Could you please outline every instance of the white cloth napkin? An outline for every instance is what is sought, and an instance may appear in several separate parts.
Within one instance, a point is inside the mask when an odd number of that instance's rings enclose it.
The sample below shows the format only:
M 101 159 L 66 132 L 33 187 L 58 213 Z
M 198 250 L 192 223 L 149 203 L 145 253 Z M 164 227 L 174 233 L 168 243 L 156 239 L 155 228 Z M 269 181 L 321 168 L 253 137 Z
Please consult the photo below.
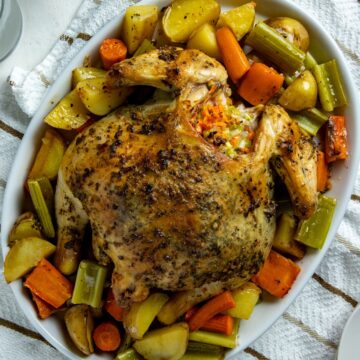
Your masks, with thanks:
M 261 337 L 239 355 L 239 359 L 277 360 L 298 359 L 334 359 L 344 324 L 356 305 L 360 300 L 360 228 L 359 224 L 360 206 L 360 172 L 359 174 L 348 209 L 334 241 L 324 260 L 301 294 L 280 319 Z M 66 65 L 93 34 L 123 8 L 133 2 L 125 0 L 84 0 L 76 15 L 63 35 L 43 61 L 30 72 L 15 67 L 9 79 L 10 88 L 1 89 L 0 102 L 0 205 L 2 200 L 7 177 L 20 140 L 30 119 L 20 111 L 14 100 L 13 93 L 17 103 L 24 112 L 31 117 L 35 112 L 48 86 L 52 84 Z M 0 271 L 0 359 L 12 359 L 33 360 L 48 359 L 59 360 L 65 358 L 37 334 L 16 303 L 10 289 L 4 282 L 1 261 Z M 351 68 L 356 84 L 360 89 L 360 3 L 356 0 L 293 0 L 309 12 L 322 23 L 344 52 Z M 354 354 L 354 360 L 360 358 L 360 354 Z

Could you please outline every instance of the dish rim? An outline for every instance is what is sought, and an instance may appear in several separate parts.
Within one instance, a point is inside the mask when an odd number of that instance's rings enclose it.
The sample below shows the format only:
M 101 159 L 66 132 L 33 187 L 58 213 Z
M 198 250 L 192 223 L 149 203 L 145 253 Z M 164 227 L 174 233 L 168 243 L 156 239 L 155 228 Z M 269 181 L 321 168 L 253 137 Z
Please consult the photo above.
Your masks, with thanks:
M 115 31 L 125 12 L 126 8 L 117 15 L 100 29 L 82 48 L 62 71 L 56 80 L 47 91 L 36 113 L 33 117 L 25 133 L 16 155 L 8 180 L 3 201 L 3 210 L 1 222 L 2 226 L 1 239 L 2 252 L 4 260 L 8 250 L 7 237 L 12 225 L 5 209 L 7 204 L 14 202 L 14 194 L 18 203 L 22 200 L 18 189 L 20 181 L 17 175 L 21 160 L 29 146 L 34 143 L 34 138 L 38 141 L 40 129 L 45 127 L 41 120 L 46 109 L 53 107 L 50 103 L 57 97 L 60 99 L 57 88 L 64 88 L 63 77 L 67 77 L 85 56 L 94 51 L 95 44 L 104 38 L 105 34 Z M 270 328 L 277 319 L 283 314 L 296 298 L 310 279 L 323 259 L 333 240 L 345 213 L 356 178 L 360 155 L 360 141 L 351 143 L 351 156 L 347 164 L 349 172 L 344 181 L 348 184 L 343 193 L 340 203 L 337 207 L 326 242 L 323 248 L 317 252 L 306 271 L 306 275 L 298 279 L 293 289 L 285 298 L 280 300 L 282 304 L 273 317 L 262 323 L 261 330 L 244 343 L 239 342 L 237 347 L 228 354 L 227 359 L 232 359 Z M 311 26 L 311 30 L 327 40 L 324 46 L 327 52 L 334 53 L 347 89 L 350 107 L 354 110 L 352 120 L 356 138 L 360 138 L 360 106 L 356 101 L 357 91 L 350 73 L 350 69 L 342 53 L 335 42 L 319 22 L 297 4 L 284 0 L 271 0 L 266 2 L 285 7 L 285 14 L 289 8 L 291 13 L 297 13 L 299 18 Z M 27 312 L 28 308 L 20 280 L 9 284 L 20 307 L 30 322 L 43 337 L 58 350 L 71 359 L 82 359 L 75 352 L 66 347 L 44 327 L 34 311 Z M 144 0 L 135 4 L 155 4 L 169 3 L 169 0 Z M 24 157 L 32 158 L 37 146 L 33 146 L 31 154 Z M 219 0 L 220 5 L 231 3 L 231 1 Z M 29 160 L 26 167 L 29 168 Z

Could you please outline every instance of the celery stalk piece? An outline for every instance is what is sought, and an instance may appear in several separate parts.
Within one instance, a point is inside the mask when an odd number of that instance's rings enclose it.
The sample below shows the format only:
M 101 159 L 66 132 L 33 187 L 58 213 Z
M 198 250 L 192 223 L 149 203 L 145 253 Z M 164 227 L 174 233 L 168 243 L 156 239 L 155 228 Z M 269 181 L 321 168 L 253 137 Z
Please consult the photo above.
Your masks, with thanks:
M 234 329 L 233 333 L 229 336 L 221 334 L 205 331 L 200 330 L 189 333 L 189 340 L 200 342 L 208 344 L 217 345 L 227 348 L 235 348 L 237 344 L 237 336 L 240 322 L 238 319 L 234 319 Z
M 138 56 L 153 50 L 156 49 L 156 48 L 150 40 L 146 39 L 145 38 L 139 47 L 135 52 L 133 56 L 134 57 Z
M 140 358 L 139 356 L 134 349 L 133 350 L 132 348 L 125 351 L 119 352 L 118 353 L 114 360 L 140 360 Z
M 316 135 L 320 128 L 322 127 L 323 123 L 313 120 L 307 116 L 302 113 L 301 114 L 297 113 L 299 114 L 294 114 L 291 116 L 298 124 L 301 129 L 308 133 L 312 135 Z
M 336 107 L 346 106 L 348 103 L 344 88 L 335 59 L 323 64 L 314 66 L 313 71 L 315 77 L 318 84 L 318 89 L 321 103 L 324 110 L 329 112 L 333 111 Z
M 255 26 L 246 39 L 246 44 L 252 47 L 258 52 L 276 65 L 282 70 L 287 73 L 292 74 L 301 68 L 305 59 L 305 53 L 299 49 L 287 40 L 275 30 L 263 22 L 260 22 Z
M 80 262 L 77 274 L 76 279 L 72 300 L 72 304 L 86 304 L 96 308 L 100 307 L 103 290 L 107 272 L 106 268 L 88 260 L 84 260 Z
M 317 62 L 310 52 L 307 52 L 305 58 L 304 64 L 306 69 L 310 70 L 315 66 L 317 65 Z
M 319 200 L 318 204 L 317 209 L 313 215 L 308 219 L 301 221 L 298 227 L 297 232 L 295 235 L 295 239 L 300 242 L 310 247 L 318 249 L 322 248 L 327 236 L 329 230 L 336 205 L 336 200 L 332 198 L 323 195 L 319 195 Z
M 121 338 L 121 344 L 117 352 L 119 354 L 120 354 L 126 351 L 130 348 L 132 343 L 132 339 L 130 335 L 130 334 L 125 331 L 123 336 Z
M 329 117 L 328 115 L 321 111 L 316 108 L 311 108 L 306 110 L 305 110 L 301 113 L 303 114 L 312 120 L 312 121 L 317 122 L 321 124 L 324 124 L 327 120 L 328 122 Z
M 296 77 L 295 76 L 291 76 L 287 74 L 283 75 L 285 76 L 285 82 L 288 87 L 291 83 L 293 83 Z
M 186 352 L 185 355 L 179 360 L 222 360 L 224 359 L 224 355 L 222 354 L 208 354 L 192 352 Z
M 224 353 L 224 348 L 220 346 L 216 345 L 203 343 L 191 341 L 189 341 L 187 348 L 187 352 L 195 353 L 199 353 L 217 355 L 223 355 Z
M 40 221 L 43 229 L 44 235 L 50 238 L 55 237 L 55 231 L 52 219 L 52 215 L 54 210 L 54 194 L 52 186 L 48 178 L 43 177 L 36 179 L 29 179 L 27 182 L 31 198 L 36 211 Z

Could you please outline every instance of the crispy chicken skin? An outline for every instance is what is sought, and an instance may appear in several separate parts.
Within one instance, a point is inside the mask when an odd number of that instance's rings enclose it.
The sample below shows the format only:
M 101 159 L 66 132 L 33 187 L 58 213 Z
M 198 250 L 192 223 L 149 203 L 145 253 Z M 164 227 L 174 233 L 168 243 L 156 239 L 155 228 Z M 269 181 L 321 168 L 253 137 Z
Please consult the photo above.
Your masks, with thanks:
M 237 288 L 258 271 L 269 253 L 275 229 L 275 204 L 273 200 L 273 178 L 270 163 L 271 159 L 289 189 L 299 217 L 309 217 L 316 208 L 316 173 L 315 152 L 312 145 L 301 133 L 298 127 L 281 107 L 272 105 L 265 107 L 257 132 L 253 152 L 231 160 L 202 138 L 194 129 L 189 121 L 204 103 L 210 99 L 215 85 L 218 99 L 226 99 L 228 92 L 226 71 L 221 64 L 198 51 L 173 49 L 158 50 L 118 64 L 109 74 L 109 86 L 118 86 L 145 83 L 168 90 L 175 90 L 178 96 L 175 102 L 122 108 L 93 125 L 77 136 L 67 150 L 61 165 L 56 193 L 56 210 L 59 240 L 77 244 L 82 235 L 86 224 L 90 220 L 94 254 L 100 263 L 106 264 L 111 261 L 114 265 L 112 280 L 114 294 L 118 302 L 124 305 L 146 299 L 151 288 L 175 291 L 191 291 L 211 283 L 209 297 L 225 288 Z M 152 65 L 153 73 L 147 65 L 147 58 Z

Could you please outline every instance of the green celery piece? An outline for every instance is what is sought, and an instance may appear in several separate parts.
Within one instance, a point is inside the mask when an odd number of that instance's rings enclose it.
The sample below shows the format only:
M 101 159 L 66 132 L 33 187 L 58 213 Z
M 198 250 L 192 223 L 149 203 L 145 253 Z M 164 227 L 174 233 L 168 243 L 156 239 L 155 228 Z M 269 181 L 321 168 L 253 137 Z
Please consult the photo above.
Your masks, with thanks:
M 129 349 L 132 343 L 132 339 L 130 335 L 125 331 L 124 335 L 123 335 L 121 340 L 121 344 L 118 350 L 118 354 L 120 354 L 124 352 Z
M 296 240 L 310 247 L 318 249 L 322 248 L 327 236 L 335 209 L 336 205 L 336 200 L 332 198 L 323 195 L 319 195 L 319 199 L 317 208 L 315 212 L 309 219 L 303 220 L 299 224 L 295 237 Z
M 88 260 L 84 260 L 79 263 L 74 290 L 72 298 L 72 304 L 86 304 L 96 308 L 100 307 L 104 284 L 106 277 L 107 270 L 106 268 Z
M 187 352 L 198 353 L 202 353 L 216 355 L 223 355 L 224 353 L 224 348 L 220 346 L 216 345 L 209 344 L 191 341 L 189 341 L 187 348 Z
M 292 118 L 298 123 L 299 127 L 308 133 L 315 136 L 324 123 L 320 121 L 319 121 L 314 118 L 312 118 L 305 113 L 298 113 L 296 114 L 292 114 Z
M 285 82 L 288 87 L 293 81 L 294 81 L 296 77 L 295 76 L 291 76 L 287 74 L 284 75 L 285 79 Z
M 283 71 L 286 73 L 291 74 L 302 67 L 305 59 L 305 53 L 283 37 L 275 30 L 263 22 L 260 22 L 255 26 L 246 39 L 246 44 L 250 46 L 262 55 L 279 67 Z
M 223 360 L 224 358 L 224 354 L 211 354 L 205 353 L 207 354 L 202 353 L 190 352 L 191 351 L 187 352 L 179 359 L 182 360 Z
M 325 111 L 332 112 L 335 108 L 348 105 L 348 102 L 344 88 L 338 69 L 337 64 L 335 59 L 323 64 L 314 66 L 312 70 L 317 81 L 320 100 L 322 106 Z
M 118 352 L 117 356 L 113 359 L 116 360 L 140 360 L 140 356 L 137 354 L 135 350 L 132 348 L 122 352 Z
M 315 66 L 317 65 L 317 62 L 310 52 L 307 52 L 305 58 L 304 64 L 306 69 L 310 70 Z
M 45 236 L 51 238 L 55 237 L 55 231 L 52 219 L 52 215 L 54 211 L 54 194 L 52 186 L 48 178 L 44 177 L 34 179 L 29 179 L 27 182 L 31 198 L 36 211 L 42 226 Z
M 140 46 L 138 48 L 135 52 L 133 56 L 134 57 L 141 55 L 152 50 L 156 49 L 156 48 L 150 40 L 146 39 L 144 39 Z
M 305 110 L 301 113 L 303 114 L 312 120 L 319 123 L 324 124 L 327 120 L 328 122 L 329 117 L 328 115 L 321 111 L 316 108 L 311 108 L 306 110 Z
M 240 321 L 238 319 L 234 319 L 234 329 L 233 333 L 229 336 L 221 334 L 205 331 L 200 330 L 192 332 L 190 332 L 189 336 L 189 340 L 208 344 L 217 345 L 227 348 L 235 348 L 237 344 L 237 338 Z

